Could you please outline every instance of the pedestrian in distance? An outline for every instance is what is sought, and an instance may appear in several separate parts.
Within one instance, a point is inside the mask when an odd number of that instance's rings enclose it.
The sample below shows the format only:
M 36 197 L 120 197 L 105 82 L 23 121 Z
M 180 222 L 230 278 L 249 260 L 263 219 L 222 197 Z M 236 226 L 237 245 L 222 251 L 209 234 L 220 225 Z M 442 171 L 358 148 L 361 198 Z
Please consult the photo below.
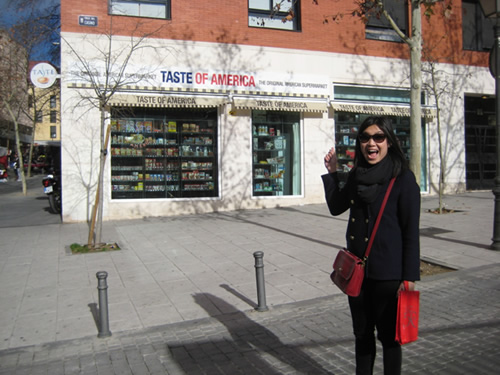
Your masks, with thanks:
M 390 180 L 396 178 L 375 236 L 371 251 L 365 265 L 365 276 L 359 297 L 348 296 L 355 340 L 356 374 L 372 374 L 376 355 L 376 338 L 381 342 L 383 350 L 384 375 L 400 374 L 402 365 L 402 348 L 395 338 L 398 297 L 405 281 L 409 281 L 409 290 L 415 290 L 415 281 L 420 280 L 420 256 L 419 233 L 420 207 L 420 190 L 413 173 L 409 168 L 407 160 L 389 119 L 385 117 L 368 117 L 361 125 L 357 133 L 353 168 L 349 171 L 346 183 L 342 186 L 337 169 L 338 158 L 334 147 L 330 149 L 324 158 L 324 164 L 328 173 L 322 176 L 327 204 L 331 214 L 337 216 L 350 209 L 346 235 L 347 249 L 362 259 Z
M 14 154 L 13 163 L 13 168 L 15 172 L 16 176 L 16 181 L 21 181 L 20 164 L 19 158 L 17 152 Z

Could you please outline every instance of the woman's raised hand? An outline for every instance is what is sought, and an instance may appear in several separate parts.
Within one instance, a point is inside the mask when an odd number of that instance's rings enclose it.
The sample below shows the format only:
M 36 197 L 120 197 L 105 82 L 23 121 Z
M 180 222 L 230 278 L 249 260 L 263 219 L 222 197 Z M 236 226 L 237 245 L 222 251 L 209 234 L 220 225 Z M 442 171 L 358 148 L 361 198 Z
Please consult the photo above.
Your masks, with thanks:
M 325 166 L 329 173 L 331 173 L 336 172 L 337 168 L 337 157 L 336 152 L 334 147 L 333 146 L 325 156 L 324 158 L 324 162 Z

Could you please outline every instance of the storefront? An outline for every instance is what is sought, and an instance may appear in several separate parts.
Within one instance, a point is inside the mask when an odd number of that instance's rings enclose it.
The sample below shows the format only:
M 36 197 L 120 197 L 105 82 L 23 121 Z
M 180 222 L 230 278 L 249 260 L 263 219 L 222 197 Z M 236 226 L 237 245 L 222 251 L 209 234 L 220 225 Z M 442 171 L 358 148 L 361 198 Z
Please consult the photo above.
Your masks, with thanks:
M 237 72 L 233 74 L 191 70 L 185 68 L 163 69 L 147 77 L 143 85 L 124 86 L 111 97 L 105 108 L 105 130 L 109 128 L 108 154 L 104 172 L 104 217 L 110 219 L 155 216 L 247 208 L 272 207 L 307 202 L 306 191 L 308 181 L 319 192 L 319 185 L 307 176 L 305 153 L 307 140 L 305 134 L 311 139 L 321 137 L 317 132 L 319 124 L 329 124 L 330 130 L 334 121 L 328 116 L 331 86 L 324 76 L 297 76 L 292 80 L 287 75 L 276 73 Z M 66 162 L 66 176 L 74 175 L 82 184 L 71 183 L 63 197 L 69 202 L 73 202 L 88 192 L 77 187 L 91 185 L 85 178 L 90 175 L 95 180 L 97 162 L 72 164 L 73 159 L 83 160 L 89 155 L 95 155 L 94 150 L 98 142 L 97 111 L 88 112 L 89 119 L 82 122 L 80 108 L 65 111 L 65 124 L 80 124 L 69 131 L 65 127 L 65 144 L 86 144 L 62 151 Z M 74 77 L 64 88 L 68 102 L 92 94 L 93 86 L 80 80 L 83 74 L 75 71 Z M 80 220 L 88 216 L 89 208 L 84 213 L 82 204 L 74 209 L 65 202 L 67 220 Z
M 110 130 L 103 176 L 103 220 L 123 219 L 324 203 L 324 193 L 320 176 L 325 172 L 323 157 L 332 146 L 337 146 L 342 168 L 346 171 L 352 169 L 357 128 L 368 115 L 390 116 L 406 153 L 410 152 L 410 112 L 407 61 L 366 57 L 360 66 L 360 56 L 244 46 L 228 53 L 227 44 L 197 43 L 188 46 L 180 41 L 151 41 L 158 51 L 175 50 L 179 53 L 166 59 L 151 52 L 146 58 L 137 55 L 130 60 L 122 72 L 132 84 L 120 86 L 106 104 L 103 118 L 98 106 L 82 106 L 83 99 L 97 97 L 88 76 L 70 48 L 62 48 L 62 148 L 63 221 L 88 221 L 95 200 L 99 169 L 100 143 L 106 129 Z M 443 97 L 442 115 L 447 120 L 446 157 L 451 160 L 447 172 L 448 191 L 461 191 L 464 182 L 463 111 L 461 102 L 449 95 Z M 433 98 L 422 97 L 422 191 L 435 193 L 439 174 L 438 139 Z M 105 68 L 94 46 L 107 41 L 98 37 L 67 34 L 64 39 L 94 64 L 96 83 L 105 84 Z M 114 43 L 125 49 L 129 39 L 117 37 Z M 472 92 L 478 88 L 461 85 Z M 477 81 L 481 81 L 483 72 L 479 70 Z
M 391 117 L 404 150 L 409 154 L 409 90 L 326 84 L 315 88 L 306 90 L 289 89 L 281 91 L 254 91 L 232 90 L 222 87 L 216 90 L 198 89 L 183 87 L 159 89 L 153 86 L 130 87 L 116 93 L 108 103 L 109 133 L 108 159 L 105 172 L 105 205 L 108 218 L 164 215 L 225 209 L 252 208 L 317 202 L 321 196 L 321 187 L 316 180 L 323 171 L 314 169 L 321 165 L 321 151 L 328 149 L 328 138 L 335 142 L 341 167 L 347 172 L 353 165 L 357 128 L 368 115 L 382 115 Z M 307 82 L 327 80 L 311 76 L 308 81 L 295 87 L 308 87 Z M 424 118 L 432 118 L 432 110 L 424 107 Z M 73 85 L 76 90 L 89 90 L 84 85 Z M 269 82 L 253 76 L 252 81 Z M 422 176 L 426 176 L 426 165 L 424 161 Z M 281 86 L 275 78 L 271 85 Z M 425 120 L 421 124 L 425 131 Z

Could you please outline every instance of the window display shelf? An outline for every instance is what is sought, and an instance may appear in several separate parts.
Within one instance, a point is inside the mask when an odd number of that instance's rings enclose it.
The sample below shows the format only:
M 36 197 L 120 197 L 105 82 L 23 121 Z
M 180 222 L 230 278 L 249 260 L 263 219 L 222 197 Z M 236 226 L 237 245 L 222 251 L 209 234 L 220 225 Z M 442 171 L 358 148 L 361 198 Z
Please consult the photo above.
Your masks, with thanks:
M 162 119 L 141 120 L 133 118 L 112 119 L 111 144 L 111 171 L 112 199 L 205 197 L 218 195 L 217 182 L 214 178 L 217 174 L 217 142 L 215 120 L 199 120 L 187 122 L 182 120 Z
M 112 167 L 112 171 L 139 171 L 143 169 L 143 167 L 141 166 L 115 166 L 117 167 Z
M 301 116 L 299 112 L 256 110 L 252 110 L 252 196 L 256 197 L 265 196 L 269 197 L 276 196 L 289 196 L 300 195 L 302 186 L 301 155 Z
M 287 136 L 281 134 L 281 130 L 274 127 L 266 126 L 268 127 L 259 126 L 258 133 L 253 135 L 253 191 L 254 195 L 284 195 L 285 175 L 290 158 L 287 146 Z M 277 131 L 281 135 L 276 135 Z
M 126 175 L 122 175 L 124 176 L 113 176 L 112 178 L 112 182 L 118 182 L 123 183 L 130 182 L 145 181 L 142 179 L 140 179 L 134 176 Z
M 211 182 L 206 182 L 208 183 L 198 184 L 186 184 L 183 186 L 183 190 L 186 191 L 200 191 L 213 190 L 214 188 L 214 184 Z

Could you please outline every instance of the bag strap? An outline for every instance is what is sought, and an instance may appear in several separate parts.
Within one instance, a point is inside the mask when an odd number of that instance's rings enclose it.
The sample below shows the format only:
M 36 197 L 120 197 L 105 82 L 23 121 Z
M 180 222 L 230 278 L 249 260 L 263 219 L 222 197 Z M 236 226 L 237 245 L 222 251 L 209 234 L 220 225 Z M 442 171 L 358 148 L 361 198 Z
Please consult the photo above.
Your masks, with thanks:
M 394 176 L 390 181 L 389 185 L 386 192 L 379 212 L 372 232 L 370 238 L 370 239 L 365 252 L 364 259 L 365 260 L 367 259 L 371 250 L 372 245 L 374 241 L 374 238 L 379 226 L 383 212 L 385 208 L 387 202 L 391 191 L 393 186 L 396 179 Z

